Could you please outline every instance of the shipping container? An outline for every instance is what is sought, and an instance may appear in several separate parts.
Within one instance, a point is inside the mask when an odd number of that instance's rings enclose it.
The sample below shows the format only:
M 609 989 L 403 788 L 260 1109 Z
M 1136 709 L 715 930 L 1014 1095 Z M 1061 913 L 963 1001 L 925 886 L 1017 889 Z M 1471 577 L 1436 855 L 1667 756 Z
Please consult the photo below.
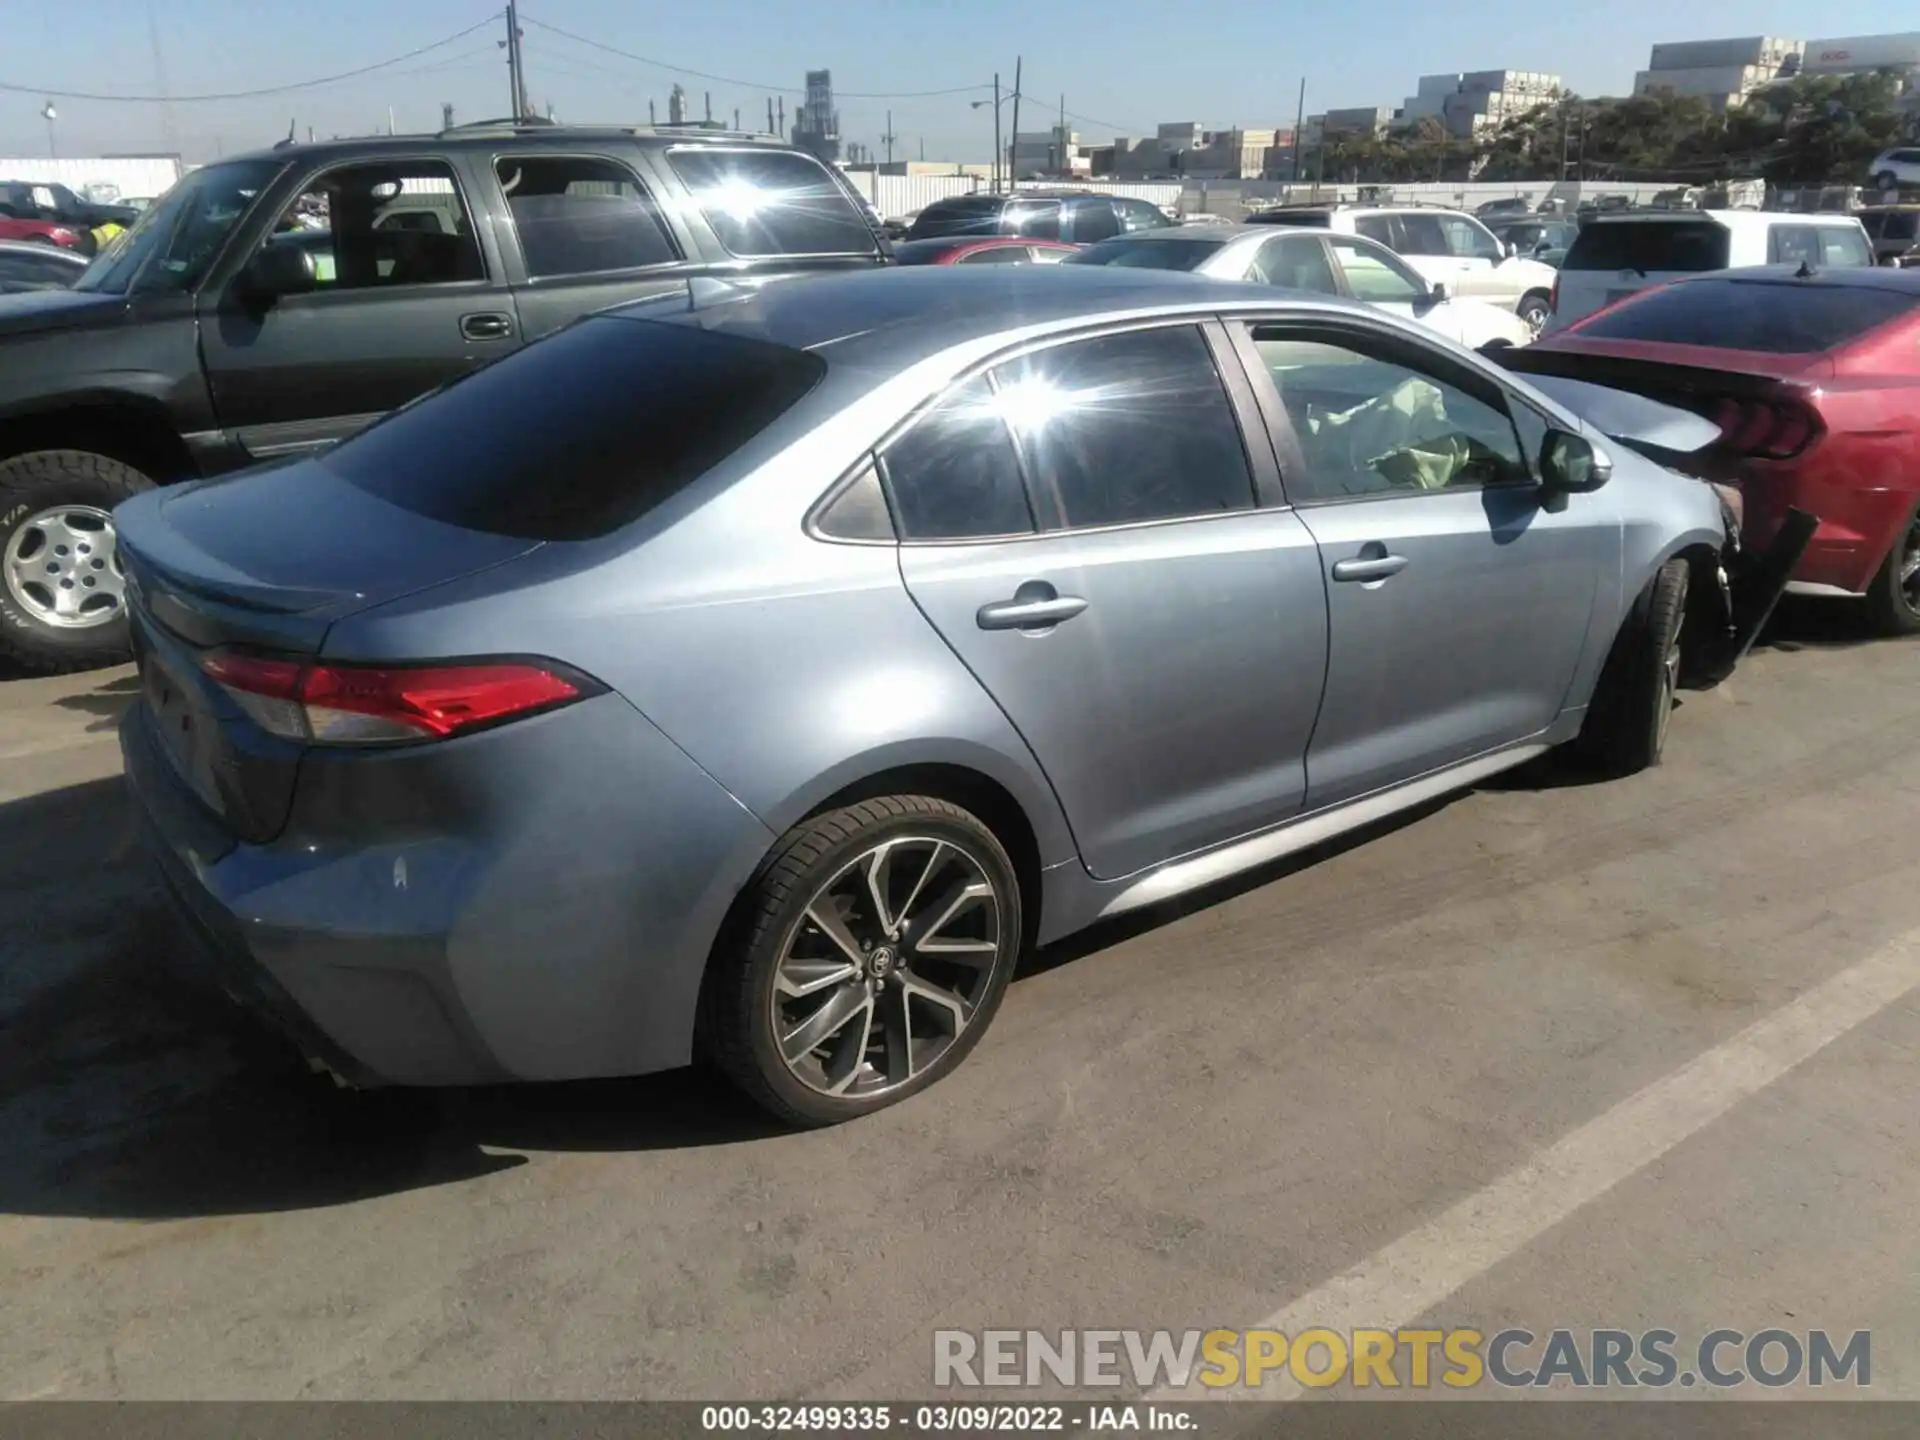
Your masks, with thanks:
M 1664 43 L 1652 46 L 1649 64 L 1650 70 L 1702 70 L 1754 65 L 1777 66 L 1787 55 L 1801 51 L 1803 42 L 1772 37 L 1757 36 L 1727 39 Z
M 1841 73 L 1890 68 L 1904 69 L 1920 66 L 1920 33 L 1908 33 L 1820 40 L 1807 43 L 1801 67 L 1803 73 Z

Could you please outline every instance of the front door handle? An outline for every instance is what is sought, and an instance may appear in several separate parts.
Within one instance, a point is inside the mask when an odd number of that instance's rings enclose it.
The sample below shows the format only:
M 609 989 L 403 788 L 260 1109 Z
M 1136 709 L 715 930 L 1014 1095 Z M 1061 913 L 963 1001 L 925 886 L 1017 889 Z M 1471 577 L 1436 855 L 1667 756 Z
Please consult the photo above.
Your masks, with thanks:
M 1088 600 L 1077 596 L 1061 596 L 1051 584 L 1043 581 L 1028 581 L 1019 586 L 1012 599 L 983 605 L 976 613 L 977 625 L 984 630 L 1044 630 L 1078 615 L 1088 607 Z
M 507 338 L 512 332 L 512 323 L 508 314 L 497 312 L 481 312 L 462 316 L 460 320 L 460 331 L 464 338 L 477 341 L 493 340 Z
M 1373 553 L 1337 562 L 1332 567 L 1332 579 L 1341 582 L 1371 582 L 1380 581 L 1397 574 L 1409 564 L 1408 557 L 1385 553 Z M 1368 549 L 1378 552 L 1383 551 L 1385 547 L 1373 546 Z

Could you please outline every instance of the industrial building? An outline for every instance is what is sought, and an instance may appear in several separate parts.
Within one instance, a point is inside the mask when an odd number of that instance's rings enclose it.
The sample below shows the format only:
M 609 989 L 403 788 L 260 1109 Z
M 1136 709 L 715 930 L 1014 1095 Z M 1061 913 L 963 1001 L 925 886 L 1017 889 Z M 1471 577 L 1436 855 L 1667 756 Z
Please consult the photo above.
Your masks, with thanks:
M 1142 179 L 1167 177 L 1205 179 L 1248 179 L 1262 177 L 1279 132 L 1272 128 L 1207 130 L 1199 122 L 1178 122 L 1159 125 L 1154 138 L 1115 137 L 1109 171 L 1116 178 Z
M 1388 106 L 1333 108 L 1319 116 L 1310 118 L 1309 126 L 1317 120 L 1322 133 L 1329 136 L 1338 133 L 1360 133 L 1381 134 L 1394 122 L 1394 111 Z
M 1395 118 L 1395 124 L 1412 125 L 1423 119 L 1439 120 L 1451 134 L 1467 139 L 1558 100 L 1565 93 L 1561 76 L 1553 74 L 1510 70 L 1483 71 L 1420 76 L 1415 95 L 1409 96 Z
M 797 108 L 790 138 L 793 144 L 828 163 L 838 162 L 842 155 L 839 117 L 834 107 L 830 70 L 806 71 L 805 80 L 805 101 Z
M 1017 133 L 1012 140 L 1012 174 L 1017 179 L 1085 175 L 1091 174 L 1091 159 L 1084 153 L 1080 134 L 1064 125 L 1056 125 L 1045 131 Z
M 1661 92 L 1705 97 L 1716 110 L 1744 101 L 1755 90 L 1793 72 L 1800 65 L 1806 45 L 1802 41 L 1762 36 L 1659 44 L 1651 48 L 1648 69 L 1636 73 L 1633 94 L 1643 95 Z

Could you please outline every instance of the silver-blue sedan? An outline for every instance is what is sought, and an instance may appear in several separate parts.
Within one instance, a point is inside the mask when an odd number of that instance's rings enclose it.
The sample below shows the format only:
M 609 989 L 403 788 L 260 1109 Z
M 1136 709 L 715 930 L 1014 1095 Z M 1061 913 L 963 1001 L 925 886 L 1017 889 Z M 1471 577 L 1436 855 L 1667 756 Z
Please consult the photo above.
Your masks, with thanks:
M 169 887 L 221 981 L 348 1081 L 435 1084 L 634 1074 L 708 1057 L 765 1106 L 796 1123 L 837 1122 L 909 1096 L 953 1069 L 982 1037 L 1024 949 L 1208 885 L 1568 745 L 1615 772 L 1658 761 L 1688 646 L 1722 639 L 1711 602 L 1728 537 L 1714 492 L 1635 453 L 1539 389 L 1420 326 L 1352 302 L 1134 269 L 930 268 L 692 293 L 595 316 L 400 411 L 315 459 L 138 496 L 116 512 L 144 693 L 122 728 L 129 778 Z M 1695 419 L 1635 400 L 1673 445 Z

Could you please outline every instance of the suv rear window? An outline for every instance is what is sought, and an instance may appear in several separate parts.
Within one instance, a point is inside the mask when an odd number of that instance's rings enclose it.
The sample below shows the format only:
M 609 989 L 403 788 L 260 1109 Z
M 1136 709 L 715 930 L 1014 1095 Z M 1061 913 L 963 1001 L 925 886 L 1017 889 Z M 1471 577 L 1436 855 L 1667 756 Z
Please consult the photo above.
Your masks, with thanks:
M 1920 212 L 1906 211 L 1877 213 L 1869 212 L 1861 214 L 1862 223 L 1868 234 L 1876 240 L 1891 241 L 1910 241 L 1920 237 Z
M 1331 228 L 1331 214 L 1324 210 L 1277 210 L 1251 214 L 1246 217 L 1246 224 L 1267 224 Z
M 1920 295 L 1875 287 L 1743 280 L 1699 280 L 1650 290 L 1576 327 L 1578 336 L 1679 344 L 1709 343 L 1715 348 L 1782 354 L 1808 354 L 1829 350 L 1913 311 Z
M 793 151 L 690 149 L 669 150 L 668 163 L 687 187 L 724 248 L 737 257 L 878 253 L 878 242 L 873 229 L 854 200 L 815 159 Z
M 1711 221 L 1596 221 L 1581 227 L 1561 268 L 1568 271 L 1698 273 L 1728 268 L 1731 238 L 1725 227 Z
M 404 407 L 333 449 L 319 462 L 359 489 L 420 515 L 471 530 L 537 540 L 583 540 L 607 534 L 641 517 L 740 449 L 803 398 L 825 374 L 826 363 L 815 355 L 755 340 L 622 316 L 585 320 Z

